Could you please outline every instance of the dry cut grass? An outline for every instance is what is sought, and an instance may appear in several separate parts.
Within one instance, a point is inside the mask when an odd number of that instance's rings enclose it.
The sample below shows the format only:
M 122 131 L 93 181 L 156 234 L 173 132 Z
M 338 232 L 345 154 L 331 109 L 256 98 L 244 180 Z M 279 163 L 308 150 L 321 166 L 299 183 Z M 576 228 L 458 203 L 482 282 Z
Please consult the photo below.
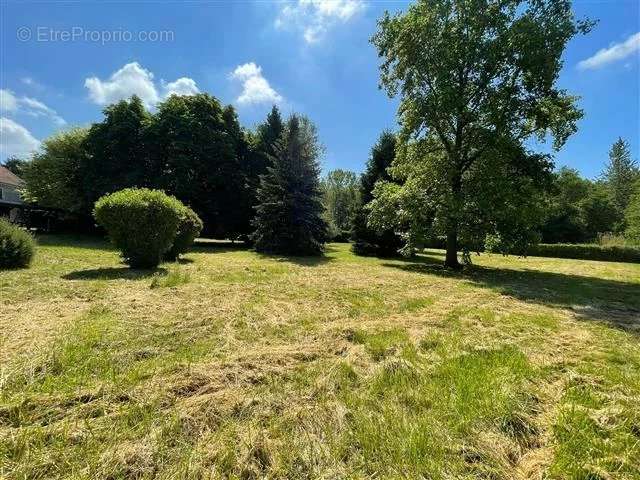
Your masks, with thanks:
M 533 258 L 476 257 L 474 266 L 460 275 L 440 268 L 441 252 L 431 251 L 412 260 L 357 258 L 343 245 L 331 245 L 323 259 L 272 258 L 223 244 L 204 244 L 178 264 L 166 264 L 154 272 L 128 270 L 104 242 L 44 236 L 33 268 L 0 273 L 0 479 L 177 479 L 339 478 L 360 479 L 422 478 L 437 479 L 635 479 L 640 478 L 640 265 Z

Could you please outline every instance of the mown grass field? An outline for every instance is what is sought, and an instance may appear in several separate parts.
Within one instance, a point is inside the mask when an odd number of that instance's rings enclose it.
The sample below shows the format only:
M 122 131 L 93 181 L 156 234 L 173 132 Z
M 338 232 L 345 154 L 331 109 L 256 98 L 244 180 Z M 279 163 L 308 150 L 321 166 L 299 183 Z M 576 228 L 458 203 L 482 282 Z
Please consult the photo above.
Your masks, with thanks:
M 331 245 L 324 259 L 274 258 L 227 246 L 199 247 L 179 264 L 165 264 L 158 273 L 133 271 L 120 264 L 117 253 L 98 241 L 43 236 L 36 261 L 31 269 L 0 272 L 0 479 L 277 478 L 424 479 L 640 479 L 640 265 L 540 258 L 474 257 L 475 266 L 460 274 L 441 269 L 442 253 L 434 251 L 409 261 L 353 257 L 346 245 Z

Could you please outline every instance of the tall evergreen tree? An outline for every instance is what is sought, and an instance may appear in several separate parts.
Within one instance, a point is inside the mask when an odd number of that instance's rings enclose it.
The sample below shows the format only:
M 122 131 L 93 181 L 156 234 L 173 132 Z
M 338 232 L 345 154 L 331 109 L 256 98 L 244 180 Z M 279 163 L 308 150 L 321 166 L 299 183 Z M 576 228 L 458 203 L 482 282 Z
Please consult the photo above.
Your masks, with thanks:
M 307 118 L 292 115 L 287 122 L 282 139 L 276 142 L 272 165 L 268 167 L 266 174 L 262 176 L 258 194 L 258 202 L 254 222 L 255 230 L 253 238 L 255 249 L 260 252 L 290 255 L 317 255 L 322 253 L 326 236 L 326 224 L 322 217 L 323 209 L 319 179 L 320 169 L 318 163 L 320 148 L 315 127 Z
M 377 231 L 367 226 L 367 213 L 366 206 L 373 198 L 373 191 L 375 184 L 378 180 L 392 181 L 387 170 L 395 158 L 396 138 L 394 134 L 388 131 L 384 131 L 372 149 L 365 171 L 361 176 L 360 187 L 360 205 L 353 219 L 353 238 L 354 242 L 352 249 L 356 254 L 365 255 L 391 256 L 396 254 L 401 245 L 401 240 L 391 229 Z
M 640 176 L 640 172 L 637 164 L 631 157 L 629 143 L 620 137 L 612 146 L 609 155 L 609 163 L 606 165 L 602 175 L 603 179 L 608 185 L 613 201 L 620 212 L 624 212 L 629 203 L 634 187 L 634 183 Z
M 267 173 L 267 169 L 272 162 L 272 159 L 276 154 L 275 150 L 277 142 L 281 139 L 284 131 L 284 124 L 278 108 L 275 104 L 263 123 L 259 124 L 254 132 L 249 132 L 248 136 L 249 148 L 248 157 L 246 167 L 246 178 L 247 201 L 250 206 L 252 219 L 255 214 L 255 208 L 258 203 L 257 194 L 260 184 L 260 177 Z
M 275 104 L 267 116 L 266 121 L 258 126 L 257 129 L 258 149 L 265 154 L 271 156 L 276 156 L 276 143 L 283 136 L 285 126 L 278 108 Z M 270 162 L 266 158 L 265 163 L 265 171 Z

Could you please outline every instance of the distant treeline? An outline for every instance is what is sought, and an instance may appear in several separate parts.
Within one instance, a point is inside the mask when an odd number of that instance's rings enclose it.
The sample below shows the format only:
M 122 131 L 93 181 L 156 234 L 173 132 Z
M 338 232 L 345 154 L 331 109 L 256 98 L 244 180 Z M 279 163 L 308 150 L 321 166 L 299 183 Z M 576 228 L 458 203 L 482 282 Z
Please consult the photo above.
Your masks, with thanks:
M 597 180 L 590 180 L 582 177 L 577 170 L 564 167 L 550 174 L 547 188 L 541 191 L 539 201 L 545 214 L 537 229 L 541 243 L 591 243 L 606 234 L 620 237 L 624 236 L 632 243 L 640 243 L 640 175 L 636 162 L 632 159 L 628 143 L 620 138 L 611 148 L 608 162 Z M 323 182 L 327 220 L 334 238 L 350 238 L 354 240 L 357 250 L 372 254 L 393 254 L 402 244 L 393 232 L 378 233 L 368 228 L 366 204 L 373 199 L 372 193 L 377 180 L 390 180 L 387 170 L 394 160 L 396 142 L 393 133 L 384 132 L 372 150 L 366 169 L 359 182 L 353 172 L 337 170 L 328 173 Z M 427 246 L 445 248 L 445 239 L 436 237 L 426 241 Z M 615 241 L 608 235 L 608 242 Z
M 204 221 L 204 235 L 217 238 L 248 239 L 253 231 L 261 177 L 267 173 L 275 158 L 285 125 L 276 106 L 254 130 L 241 128 L 233 106 L 224 106 L 213 96 L 203 93 L 192 96 L 172 96 L 160 104 L 155 112 L 149 112 L 137 96 L 105 107 L 103 120 L 86 128 L 74 128 L 57 134 L 43 141 L 43 148 L 30 159 L 9 159 L 5 165 L 26 181 L 24 198 L 41 206 L 59 210 L 74 220 L 73 228 L 93 227 L 92 211 L 95 201 L 103 195 L 128 187 L 144 187 L 162 189 L 192 207 Z M 542 243 L 591 243 L 604 233 L 625 236 L 633 242 L 640 241 L 640 174 L 626 141 L 619 139 L 611 148 L 607 165 L 597 180 L 584 179 L 576 170 L 564 167 L 550 175 L 550 180 L 538 200 L 546 214 L 537 228 Z M 344 169 L 327 172 L 320 185 L 329 241 L 353 241 L 357 254 L 393 255 L 403 246 L 401 232 L 390 230 L 378 231 L 370 227 L 368 203 L 373 199 L 377 181 L 391 181 L 388 170 L 396 157 L 397 139 L 394 133 L 385 130 L 373 147 L 362 176 Z M 427 244 L 444 246 L 444 239 L 434 238 Z
M 599 234 L 610 233 L 635 237 L 635 220 L 633 214 L 633 210 L 640 200 L 640 171 L 631 156 L 629 144 L 620 138 L 611 148 L 608 163 L 598 179 L 594 181 L 582 178 L 576 170 L 564 167 L 554 174 L 551 188 L 544 199 L 547 213 L 546 220 L 541 229 L 542 243 L 582 243 L 595 241 Z

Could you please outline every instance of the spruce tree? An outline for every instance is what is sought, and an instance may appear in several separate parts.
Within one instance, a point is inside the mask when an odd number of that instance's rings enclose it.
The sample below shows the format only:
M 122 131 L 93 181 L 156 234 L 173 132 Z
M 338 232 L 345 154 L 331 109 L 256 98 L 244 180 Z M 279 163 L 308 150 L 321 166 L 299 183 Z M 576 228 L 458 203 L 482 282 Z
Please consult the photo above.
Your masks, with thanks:
M 602 176 L 609 188 L 610 193 L 615 204 L 621 213 L 624 212 L 629 203 L 634 187 L 635 180 L 640 178 L 640 173 L 636 162 L 632 159 L 629 144 L 620 137 L 612 146 L 609 155 L 609 162 L 606 166 Z
M 354 217 L 353 224 L 353 239 L 354 243 L 352 247 L 353 252 L 360 255 L 392 256 L 396 254 L 402 243 L 399 237 L 391 229 L 379 232 L 367 226 L 367 213 L 366 206 L 373 198 L 373 188 L 378 180 L 392 181 L 387 171 L 395 156 L 396 138 L 394 134 L 388 131 L 384 131 L 372 149 L 365 171 L 361 176 L 360 195 L 361 203 Z
M 276 143 L 281 139 L 284 131 L 284 123 L 280 114 L 278 107 L 274 105 L 271 111 L 267 116 L 265 121 L 257 126 L 255 132 L 249 132 L 248 136 L 250 143 L 250 148 L 247 165 L 246 186 L 248 199 L 251 210 L 251 218 L 255 217 L 255 209 L 258 203 L 257 194 L 260 184 L 260 177 L 267 173 L 267 169 L 272 162 L 272 158 L 275 154 Z
M 267 116 L 266 121 L 257 127 L 257 131 L 258 149 L 266 155 L 269 156 L 274 156 L 276 153 L 275 148 L 276 142 L 282 137 L 284 130 L 284 124 L 278 107 L 274 105 L 271 111 Z M 268 163 L 268 159 L 265 163 L 265 170 Z
M 257 252 L 288 255 L 317 255 L 322 253 L 326 236 L 326 224 L 322 217 L 323 211 L 319 178 L 320 171 L 318 161 L 320 149 L 314 125 L 306 118 L 292 115 L 287 122 L 282 138 L 275 143 L 274 155 L 266 174 L 262 176 L 257 196 L 258 202 L 254 224 L 255 230 L 252 238 Z

